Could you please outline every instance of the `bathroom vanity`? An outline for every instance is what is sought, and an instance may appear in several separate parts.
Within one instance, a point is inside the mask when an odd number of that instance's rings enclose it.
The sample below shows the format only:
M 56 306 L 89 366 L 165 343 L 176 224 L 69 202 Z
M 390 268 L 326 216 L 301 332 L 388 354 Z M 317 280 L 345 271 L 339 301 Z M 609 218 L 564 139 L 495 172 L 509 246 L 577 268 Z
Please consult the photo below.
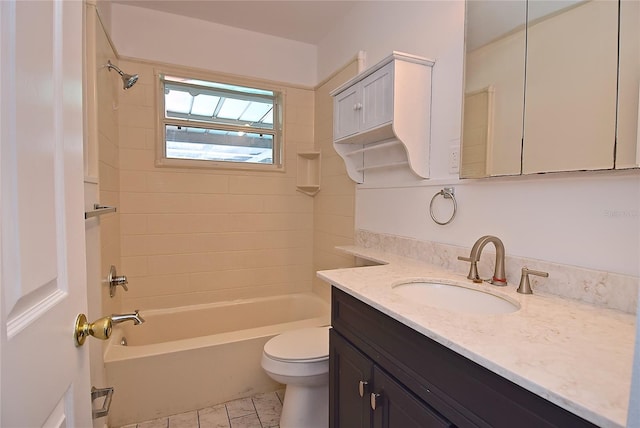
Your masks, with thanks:
M 330 337 L 330 428 L 397 427 L 624 427 L 627 416 L 633 349 L 635 315 L 589 305 L 569 299 L 538 293 L 524 295 L 516 293 L 517 284 L 500 287 L 487 284 L 473 284 L 463 276 L 417 260 L 356 247 L 349 247 L 354 255 L 383 264 L 318 272 L 318 276 L 332 285 L 332 329 Z M 479 311 L 453 311 L 424 300 L 403 297 L 397 289 L 408 282 L 431 281 L 492 294 L 512 303 L 518 309 L 508 313 L 483 313 Z
M 399 428 L 456 427 L 594 427 L 597 426 L 551 403 L 454 352 L 344 292 L 334 287 L 332 291 L 332 329 L 330 339 L 330 427 L 395 427 Z

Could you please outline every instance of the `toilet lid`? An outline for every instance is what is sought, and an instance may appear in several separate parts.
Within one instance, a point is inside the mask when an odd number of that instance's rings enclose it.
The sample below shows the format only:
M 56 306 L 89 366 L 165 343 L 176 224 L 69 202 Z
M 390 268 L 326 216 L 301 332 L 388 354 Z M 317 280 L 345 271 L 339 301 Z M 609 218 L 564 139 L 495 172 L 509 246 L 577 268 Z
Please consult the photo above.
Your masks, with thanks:
M 269 340 L 264 347 L 264 353 L 269 357 L 276 360 L 285 361 L 306 361 L 327 359 L 329 352 L 329 327 L 316 327 L 314 328 L 304 328 L 283 333 Z

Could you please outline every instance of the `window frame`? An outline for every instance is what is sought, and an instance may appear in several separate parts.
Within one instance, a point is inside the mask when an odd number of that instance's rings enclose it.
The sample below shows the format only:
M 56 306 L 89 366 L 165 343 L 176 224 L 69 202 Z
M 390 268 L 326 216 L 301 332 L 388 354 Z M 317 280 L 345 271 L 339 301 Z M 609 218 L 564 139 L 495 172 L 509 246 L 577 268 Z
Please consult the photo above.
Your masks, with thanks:
M 154 70 L 155 80 L 157 87 L 155 98 L 156 132 L 156 153 L 155 166 L 162 167 L 197 168 L 231 170 L 240 170 L 274 172 L 285 172 L 285 161 L 284 110 L 285 88 L 258 81 L 229 76 L 213 74 L 206 74 L 186 69 L 163 68 Z M 165 82 L 174 85 L 198 88 L 213 89 L 202 85 L 180 83 L 169 80 L 165 81 L 164 76 L 205 81 L 227 85 L 242 86 L 248 88 L 273 92 L 273 129 L 261 129 L 263 133 L 273 135 L 273 163 L 269 164 L 262 163 L 240 162 L 217 160 L 169 158 L 166 154 L 166 125 L 233 131 L 239 130 L 237 125 L 171 118 L 165 117 Z M 218 92 L 229 92 L 225 88 Z M 255 132 L 252 128 L 249 132 Z

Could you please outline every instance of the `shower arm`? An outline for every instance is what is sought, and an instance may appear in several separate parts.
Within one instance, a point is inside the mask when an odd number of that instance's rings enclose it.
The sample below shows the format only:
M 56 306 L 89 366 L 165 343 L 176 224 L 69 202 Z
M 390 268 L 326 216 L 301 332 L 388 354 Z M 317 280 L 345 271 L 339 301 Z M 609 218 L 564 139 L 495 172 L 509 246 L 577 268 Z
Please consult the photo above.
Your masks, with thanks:
M 131 75 L 123 72 L 120 68 L 113 64 L 108 59 L 106 66 L 109 71 L 114 70 L 120 75 L 123 81 L 123 89 L 128 89 L 132 87 L 137 81 L 139 77 L 138 74 Z

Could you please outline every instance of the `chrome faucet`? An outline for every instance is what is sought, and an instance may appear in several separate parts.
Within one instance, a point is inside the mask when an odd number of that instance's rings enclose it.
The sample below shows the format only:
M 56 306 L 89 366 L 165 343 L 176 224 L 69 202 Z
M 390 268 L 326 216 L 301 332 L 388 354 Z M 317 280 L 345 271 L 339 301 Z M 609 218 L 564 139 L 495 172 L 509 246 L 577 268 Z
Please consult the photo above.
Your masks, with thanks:
M 134 313 L 122 314 L 114 314 L 110 316 L 112 324 L 118 324 L 127 321 L 133 321 L 134 325 L 138 325 L 143 323 L 146 321 L 139 315 L 139 310 L 135 310 Z
M 480 258 L 481 253 L 486 244 L 493 243 L 496 249 L 496 256 L 495 267 L 493 276 L 489 282 L 494 285 L 503 286 L 507 285 L 507 282 L 505 272 L 505 251 L 503 243 L 498 237 L 487 235 L 478 239 L 473 246 L 469 257 L 458 257 L 459 260 L 467 261 L 471 263 L 470 270 L 467 278 L 478 283 L 482 282 L 479 276 L 477 268 L 477 264 Z

